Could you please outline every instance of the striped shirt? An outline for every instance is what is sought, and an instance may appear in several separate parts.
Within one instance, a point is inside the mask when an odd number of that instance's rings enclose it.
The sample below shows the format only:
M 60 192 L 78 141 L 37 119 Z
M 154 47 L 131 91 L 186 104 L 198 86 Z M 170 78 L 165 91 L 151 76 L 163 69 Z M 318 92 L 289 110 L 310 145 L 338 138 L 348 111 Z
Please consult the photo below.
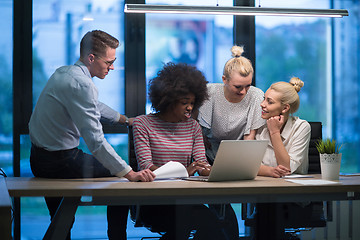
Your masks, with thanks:
M 190 118 L 186 121 L 177 123 L 166 122 L 160 119 L 155 114 L 149 114 L 136 117 L 133 124 L 134 142 L 136 155 L 138 163 L 140 169 L 148 169 L 154 165 L 159 167 L 170 161 L 176 161 L 181 163 L 186 167 L 191 164 L 192 158 L 194 161 L 201 160 L 206 161 L 205 151 L 201 129 L 199 124 L 195 120 Z

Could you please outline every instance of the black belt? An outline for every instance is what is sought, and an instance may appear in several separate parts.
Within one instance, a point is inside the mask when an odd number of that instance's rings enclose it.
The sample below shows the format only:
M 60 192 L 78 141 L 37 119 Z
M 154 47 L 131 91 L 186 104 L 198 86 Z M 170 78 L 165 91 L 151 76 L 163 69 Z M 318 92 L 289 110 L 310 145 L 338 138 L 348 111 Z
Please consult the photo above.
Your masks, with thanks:
M 56 155 L 61 154 L 67 153 L 72 151 L 78 148 L 67 149 L 65 150 L 50 151 L 43 148 L 39 147 L 32 143 L 32 148 L 36 149 L 34 150 L 41 153 L 48 153 Z

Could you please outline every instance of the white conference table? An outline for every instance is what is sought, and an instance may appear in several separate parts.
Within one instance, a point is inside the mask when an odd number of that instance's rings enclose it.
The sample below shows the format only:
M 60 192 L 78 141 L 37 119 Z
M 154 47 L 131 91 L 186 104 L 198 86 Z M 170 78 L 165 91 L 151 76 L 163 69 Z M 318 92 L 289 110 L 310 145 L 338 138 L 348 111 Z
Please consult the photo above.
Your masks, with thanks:
M 79 205 L 129 205 L 144 204 L 148 205 L 155 204 L 199 204 L 222 203 L 264 203 L 287 202 L 312 201 L 355 200 L 360 199 L 360 176 L 352 176 L 340 177 L 336 184 L 322 185 L 303 185 L 287 181 L 281 178 L 258 177 L 253 180 L 248 180 L 228 182 L 202 182 L 178 180 L 174 181 L 134 182 L 130 182 L 117 178 L 75 179 L 54 179 L 11 177 L 6 178 L 6 184 L 10 197 L 63 197 L 63 201 L 56 215 L 45 234 L 44 239 L 63 239 L 71 225 L 73 217 Z M 303 178 L 302 181 L 320 179 L 322 175 L 310 175 L 314 178 Z

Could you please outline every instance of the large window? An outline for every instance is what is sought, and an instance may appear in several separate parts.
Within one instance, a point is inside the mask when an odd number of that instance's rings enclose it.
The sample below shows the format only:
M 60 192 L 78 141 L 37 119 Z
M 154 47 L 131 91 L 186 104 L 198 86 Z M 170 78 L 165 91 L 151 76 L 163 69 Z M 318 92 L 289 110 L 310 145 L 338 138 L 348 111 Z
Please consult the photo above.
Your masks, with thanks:
M 0 167 L 5 171 L 7 175 L 11 176 L 13 171 L 12 166 L 13 155 L 12 152 L 12 142 L 13 120 L 12 113 L 13 115 L 12 100 L 12 71 L 13 51 L 12 53 L 13 45 L 13 25 L 12 21 L 13 17 L 13 0 L 5 0 L 0 2 L 0 13 L 1 11 L 0 19 L 1 23 L 0 28 L 2 35 L 0 39 L 0 47 L 2 50 L 0 53 L 0 106 L 1 115 L 0 113 Z
M 176 63 L 183 62 L 193 65 L 203 72 L 206 78 L 210 82 L 220 82 L 224 64 L 231 56 L 230 50 L 233 44 L 233 16 L 214 15 L 174 14 L 146 14 L 146 76 L 147 84 L 150 79 L 156 76 L 157 72 L 163 67 L 164 63 L 172 62 Z M 152 4 L 169 4 L 198 5 L 216 5 L 216 1 L 191 1 L 187 0 L 177 1 L 170 1 L 148 0 L 145 3 Z M 233 0 L 220 1 L 222 6 L 233 6 Z M 147 104 L 147 113 L 151 112 L 149 101 Z
M 125 106 L 124 73 L 124 17 L 123 8 L 124 4 L 123 0 L 101 1 L 93 1 L 83 0 L 79 1 L 33 0 L 33 39 L 32 43 L 33 51 L 33 103 L 34 107 L 42 90 L 52 73 L 60 66 L 74 64 L 79 58 L 80 40 L 87 31 L 98 29 L 105 31 L 119 39 L 120 45 L 116 54 L 117 60 L 114 65 L 115 69 L 103 81 L 97 78 L 93 79 L 99 91 L 99 100 L 105 103 L 120 112 L 124 114 Z M 21 204 L 22 215 L 21 220 L 21 236 L 25 239 L 41 239 L 49 223 L 48 212 L 43 198 L 23 198 Z M 106 238 L 106 207 L 80 207 L 77 213 L 77 218 L 72 233 L 73 238 Z M 29 135 L 21 135 L 21 176 L 32 176 L 29 163 L 30 145 Z M 120 156 L 127 160 L 127 134 L 105 134 L 106 138 Z M 80 146 L 84 151 L 89 152 L 82 138 Z M 34 230 L 34 222 L 37 222 L 38 229 Z
M 288 81 L 293 76 L 301 78 L 305 83 L 304 88 L 299 92 L 301 102 L 299 111 L 294 114 L 308 121 L 322 121 L 324 137 L 333 137 L 344 144 L 342 150 L 343 154 L 341 171 L 345 173 L 360 172 L 359 135 L 360 130 L 357 123 L 359 119 L 359 79 L 359 1 L 335 1 L 334 7 L 348 9 L 350 16 L 339 19 L 318 18 L 278 17 L 256 17 L 256 85 L 265 91 L 275 81 Z M 277 7 L 300 8 L 307 6 L 314 8 L 331 8 L 331 1 L 321 0 L 315 2 L 307 0 L 287 1 L 281 1 L 261 0 L 262 7 Z
M 117 50 L 117 60 L 114 65 L 115 69 L 102 81 L 94 77 L 95 83 L 99 89 L 99 99 L 120 112 L 124 112 L 124 67 L 123 20 L 124 16 L 123 9 L 124 4 L 122 0 L 102 1 L 89 1 L 85 0 L 74 3 L 70 1 L 42 0 L 34 0 L 33 9 L 33 57 L 34 61 L 33 68 L 33 82 L 34 104 L 47 80 L 54 71 L 60 66 L 74 64 L 79 58 L 79 48 L 80 40 L 87 31 L 98 29 L 105 31 L 119 39 L 121 44 Z
M 303 80 L 305 84 L 299 94 L 301 103 L 300 108 L 296 114 L 302 118 L 311 121 L 321 121 L 324 129 L 325 137 L 331 135 L 331 109 L 324 107 L 325 102 L 324 99 L 331 101 L 331 60 L 332 56 L 331 43 L 331 23 L 329 18 L 310 18 L 288 17 L 256 17 L 256 72 L 257 86 L 265 91 L 273 83 L 279 81 L 289 81 L 291 77 L 296 76 Z M 301 0 L 289 2 L 281 1 L 275 3 L 268 0 L 261 3 L 263 7 L 277 7 L 300 8 L 307 5 L 308 0 Z M 329 1 L 318 1 L 310 7 L 314 8 L 329 8 Z
M 79 59 L 80 51 L 80 41 L 86 32 L 97 29 L 105 31 L 119 39 L 120 43 L 116 53 L 117 60 L 114 64 L 115 69 L 103 80 L 97 78 L 93 78 L 94 82 L 99 90 L 99 100 L 120 112 L 124 113 L 125 100 L 124 87 L 124 16 L 123 10 L 124 1 L 120 0 L 104 1 L 89 1 L 85 0 L 74 3 L 70 1 L 53 1 L 33 0 L 33 104 L 35 105 L 38 98 L 46 82 L 53 72 L 60 66 L 73 64 Z M 106 135 L 109 142 L 126 158 L 127 148 L 127 135 L 115 134 L 117 135 Z M 86 146 L 82 143 L 81 147 L 86 150 Z
M 343 8 L 349 10 L 349 16 L 339 21 L 334 21 L 333 48 L 333 64 L 332 105 L 332 133 L 335 138 L 344 143 L 343 148 L 343 154 L 341 167 L 341 171 L 351 173 L 360 172 L 360 82 L 360 0 L 346 1 L 334 0 L 334 8 Z

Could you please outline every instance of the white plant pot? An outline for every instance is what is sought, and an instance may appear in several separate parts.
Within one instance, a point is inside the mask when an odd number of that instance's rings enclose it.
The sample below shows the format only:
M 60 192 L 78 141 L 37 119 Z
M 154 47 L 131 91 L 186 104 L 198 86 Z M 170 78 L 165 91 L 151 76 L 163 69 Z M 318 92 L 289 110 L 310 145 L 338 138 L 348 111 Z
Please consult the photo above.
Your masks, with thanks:
M 339 176 L 341 164 L 341 158 L 342 154 L 340 153 L 338 154 L 320 154 L 320 159 L 321 171 L 322 179 L 327 180 L 339 180 Z

